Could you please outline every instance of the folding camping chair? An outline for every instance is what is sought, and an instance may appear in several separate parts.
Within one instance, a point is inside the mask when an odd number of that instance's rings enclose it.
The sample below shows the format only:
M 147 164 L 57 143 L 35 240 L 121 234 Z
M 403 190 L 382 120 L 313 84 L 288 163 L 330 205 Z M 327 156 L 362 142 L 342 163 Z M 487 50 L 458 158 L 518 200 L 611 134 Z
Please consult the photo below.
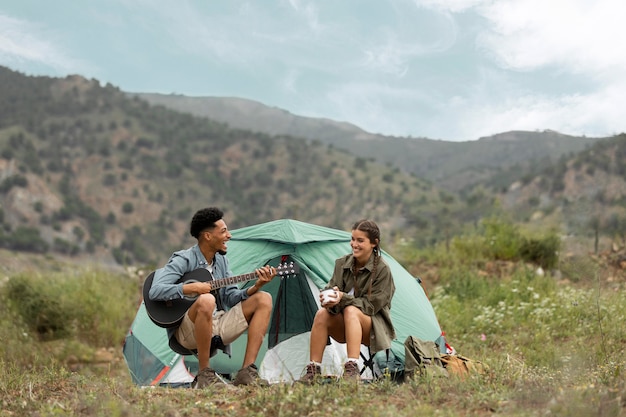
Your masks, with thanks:
M 218 352 L 218 350 L 222 350 L 227 355 L 231 356 L 231 349 L 230 345 L 224 345 L 220 336 L 218 335 L 214 335 L 211 342 L 210 353 L 210 357 L 215 356 Z M 196 349 L 191 350 L 181 345 L 177 340 L 175 336 L 172 336 L 169 340 L 169 347 L 175 352 L 181 355 L 187 356 L 194 355 L 197 360 L 198 354 Z M 216 373 L 216 376 L 222 380 L 222 382 L 229 384 L 222 376 Z
M 366 346 L 367 348 L 367 356 L 361 349 L 360 355 L 363 360 L 363 365 L 360 371 L 360 376 L 369 369 L 374 379 L 379 379 L 382 375 L 379 368 L 375 364 L 374 360 L 374 356 L 371 351 L 370 346 Z M 389 360 L 390 349 L 385 349 L 387 361 Z

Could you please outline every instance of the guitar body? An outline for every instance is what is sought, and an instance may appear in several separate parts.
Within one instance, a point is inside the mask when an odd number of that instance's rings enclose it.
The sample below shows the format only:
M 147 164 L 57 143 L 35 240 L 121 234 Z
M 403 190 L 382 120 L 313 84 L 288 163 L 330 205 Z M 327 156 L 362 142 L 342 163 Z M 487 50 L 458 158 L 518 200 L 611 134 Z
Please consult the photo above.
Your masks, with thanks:
M 153 281 L 155 272 L 154 271 L 145 278 L 142 291 L 144 302 L 148 316 L 157 326 L 165 328 L 170 328 L 178 326 L 182 321 L 186 312 L 196 300 L 197 296 L 187 296 L 183 298 L 165 301 L 157 300 L 150 300 L 149 293 Z M 214 279 L 209 271 L 203 268 L 199 268 L 190 272 L 184 274 L 176 283 L 198 282 L 205 282 L 210 281 L 212 286 L 212 291 L 216 291 L 220 288 L 231 285 L 256 279 L 257 277 L 255 272 L 241 275 L 217 279 Z M 284 277 L 295 276 L 299 271 L 299 266 L 293 262 L 280 264 L 276 268 L 277 276 Z
M 151 287 L 155 272 L 151 272 L 146 279 L 143 286 L 143 297 L 147 313 L 151 320 L 160 327 L 168 328 L 178 326 L 182 321 L 186 312 L 195 301 L 196 297 L 187 297 L 180 299 L 166 301 L 158 300 L 151 300 L 149 297 L 149 291 Z M 176 283 L 187 282 L 204 282 L 213 280 L 211 273 L 206 269 L 200 268 L 183 275 Z

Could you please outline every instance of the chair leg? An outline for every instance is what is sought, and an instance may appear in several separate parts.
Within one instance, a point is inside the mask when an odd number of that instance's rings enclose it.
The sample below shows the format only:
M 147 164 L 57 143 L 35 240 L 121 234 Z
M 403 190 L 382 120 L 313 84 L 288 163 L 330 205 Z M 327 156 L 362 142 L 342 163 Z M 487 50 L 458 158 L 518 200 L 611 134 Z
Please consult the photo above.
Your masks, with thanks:
M 361 350 L 360 354 L 363 360 L 363 366 L 360 371 L 361 376 L 368 368 L 372 372 L 372 376 L 375 377 L 374 370 L 374 363 L 370 348 L 368 347 L 367 352 L 367 357 L 366 357 Z
M 363 361 L 363 366 L 360 371 L 361 376 L 368 368 L 371 372 L 373 379 L 379 379 L 382 375 L 381 371 L 376 372 L 374 360 L 374 356 L 371 351 L 370 347 L 368 345 L 367 350 L 367 357 L 361 350 L 360 354 Z M 389 362 L 390 350 L 389 348 L 385 350 L 387 363 Z

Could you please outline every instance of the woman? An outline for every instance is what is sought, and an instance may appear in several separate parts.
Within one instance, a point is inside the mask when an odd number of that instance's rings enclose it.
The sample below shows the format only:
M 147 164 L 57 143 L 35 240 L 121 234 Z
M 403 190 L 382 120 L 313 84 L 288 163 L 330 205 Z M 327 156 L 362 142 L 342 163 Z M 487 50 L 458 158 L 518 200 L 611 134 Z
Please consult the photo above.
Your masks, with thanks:
M 353 225 L 351 236 L 351 253 L 336 260 L 333 275 L 325 289 L 332 289 L 335 293 L 331 297 L 320 295 L 320 301 L 323 308 L 317 311 L 311 330 L 310 360 L 300 381 L 309 384 L 315 382 L 321 374 L 321 363 L 329 335 L 338 342 L 347 344 L 347 361 L 344 365 L 343 378 L 359 380 L 361 375 L 357 363 L 362 344 L 369 346 L 372 353 L 389 348 L 395 336 L 390 314 L 391 300 L 395 291 L 395 286 L 390 268 L 381 256 L 380 243 L 380 232 L 376 222 L 369 220 L 360 220 Z

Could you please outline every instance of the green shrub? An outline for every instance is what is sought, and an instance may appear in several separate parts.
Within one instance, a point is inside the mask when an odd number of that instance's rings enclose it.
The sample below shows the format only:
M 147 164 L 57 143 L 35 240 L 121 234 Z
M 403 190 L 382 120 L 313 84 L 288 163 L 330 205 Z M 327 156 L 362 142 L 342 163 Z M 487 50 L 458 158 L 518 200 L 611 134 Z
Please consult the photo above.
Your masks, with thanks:
M 11 234 L 6 236 L 3 240 L 2 245 L 12 250 L 23 251 L 37 253 L 46 253 L 49 249 L 49 245 L 41 238 L 39 229 L 25 226 L 18 226 L 16 230 Z
M 490 218 L 483 221 L 482 226 L 478 231 L 454 238 L 451 242 L 452 253 L 447 256 L 453 255 L 453 259 L 449 260 L 448 263 L 458 261 L 464 264 L 479 265 L 482 261 L 491 260 L 499 260 L 516 262 L 520 260 L 540 266 L 545 269 L 554 269 L 559 263 L 560 239 L 556 233 L 551 233 L 541 237 L 524 237 L 516 225 L 497 218 Z
M 514 260 L 519 259 L 520 248 L 522 244 L 523 240 L 517 226 L 512 223 L 504 221 L 495 217 L 483 220 L 482 224 L 485 243 L 484 249 L 486 255 L 489 259 L 500 260 Z
M 525 239 L 521 245 L 520 250 L 520 255 L 523 260 L 540 266 L 545 269 L 552 269 L 557 266 L 559 258 L 560 241 L 557 235 L 550 235 L 543 238 L 535 238 Z
M 454 261 L 458 261 L 465 264 L 470 263 L 475 264 L 485 259 L 485 256 L 487 252 L 485 248 L 486 245 L 484 237 L 476 234 L 472 234 L 468 235 L 464 235 L 453 238 L 450 245 L 454 256 L 451 260 L 449 255 L 447 263 Z
M 72 306 L 60 302 L 63 296 L 61 288 L 55 284 L 50 285 L 38 276 L 20 275 L 10 279 L 6 286 L 7 297 L 13 307 L 21 317 L 29 329 L 38 335 L 41 340 L 51 340 L 70 336 L 73 316 Z
M 579 283 L 592 284 L 597 282 L 599 274 L 601 274 L 602 270 L 601 266 L 588 257 L 582 256 L 568 256 L 561 260 L 559 264 L 559 268 L 565 278 L 574 283 Z
M 139 292 L 135 281 L 121 275 L 95 271 L 82 271 L 76 275 L 58 272 L 50 275 L 32 274 L 21 274 L 10 278 L 5 286 L 1 288 L 5 298 L 9 300 L 9 306 L 23 321 L 28 329 L 41 340 L 51 340 L 72 337 L 94 346 L 115 346 L 122 340 L 135 312 L 127 306 L 136 304 Z
M 37 345 L 31 336 L 27 325 L 19 314 L 13 309 L 9 307 L 9 300 L 5 290 L 0 293 L 0 342 L 0 366 L 4 361 L 18 367 L 29 366 L 36 362 L 37 358 L 40 357 Z M 5 369 L 4 364 L 1 368 Z
M 25 188 L 28 184 L 27 178 L 21 175 L 17 174 L 7 178 L 3 180 L 0 184 L 0 193 L 7 193 L 11 188 L 16 187 L 20 187 Z
M 573 357 L 584 353 L 585 365 L 603 367 L 615 352 L 623 352 L 623 337 L 626 320 L 626 294 L 622 291 L 605 291 L 561 286 L 550 276 L 541 276 L 534 273 L 533 269 L 520 265 L 511 276 L 503 280 L 466 273 L 457 273 L 457 278 L 448 278 L 445 285 L 431 294 L 431 301 L 443 330 L 448 334 L 448 342 L 469 356 L 484 354 L 488 357 L 492 349 L 520 356 L 528 367 L 547 367 L 551 369 L 561 369 L 582 358 Z

